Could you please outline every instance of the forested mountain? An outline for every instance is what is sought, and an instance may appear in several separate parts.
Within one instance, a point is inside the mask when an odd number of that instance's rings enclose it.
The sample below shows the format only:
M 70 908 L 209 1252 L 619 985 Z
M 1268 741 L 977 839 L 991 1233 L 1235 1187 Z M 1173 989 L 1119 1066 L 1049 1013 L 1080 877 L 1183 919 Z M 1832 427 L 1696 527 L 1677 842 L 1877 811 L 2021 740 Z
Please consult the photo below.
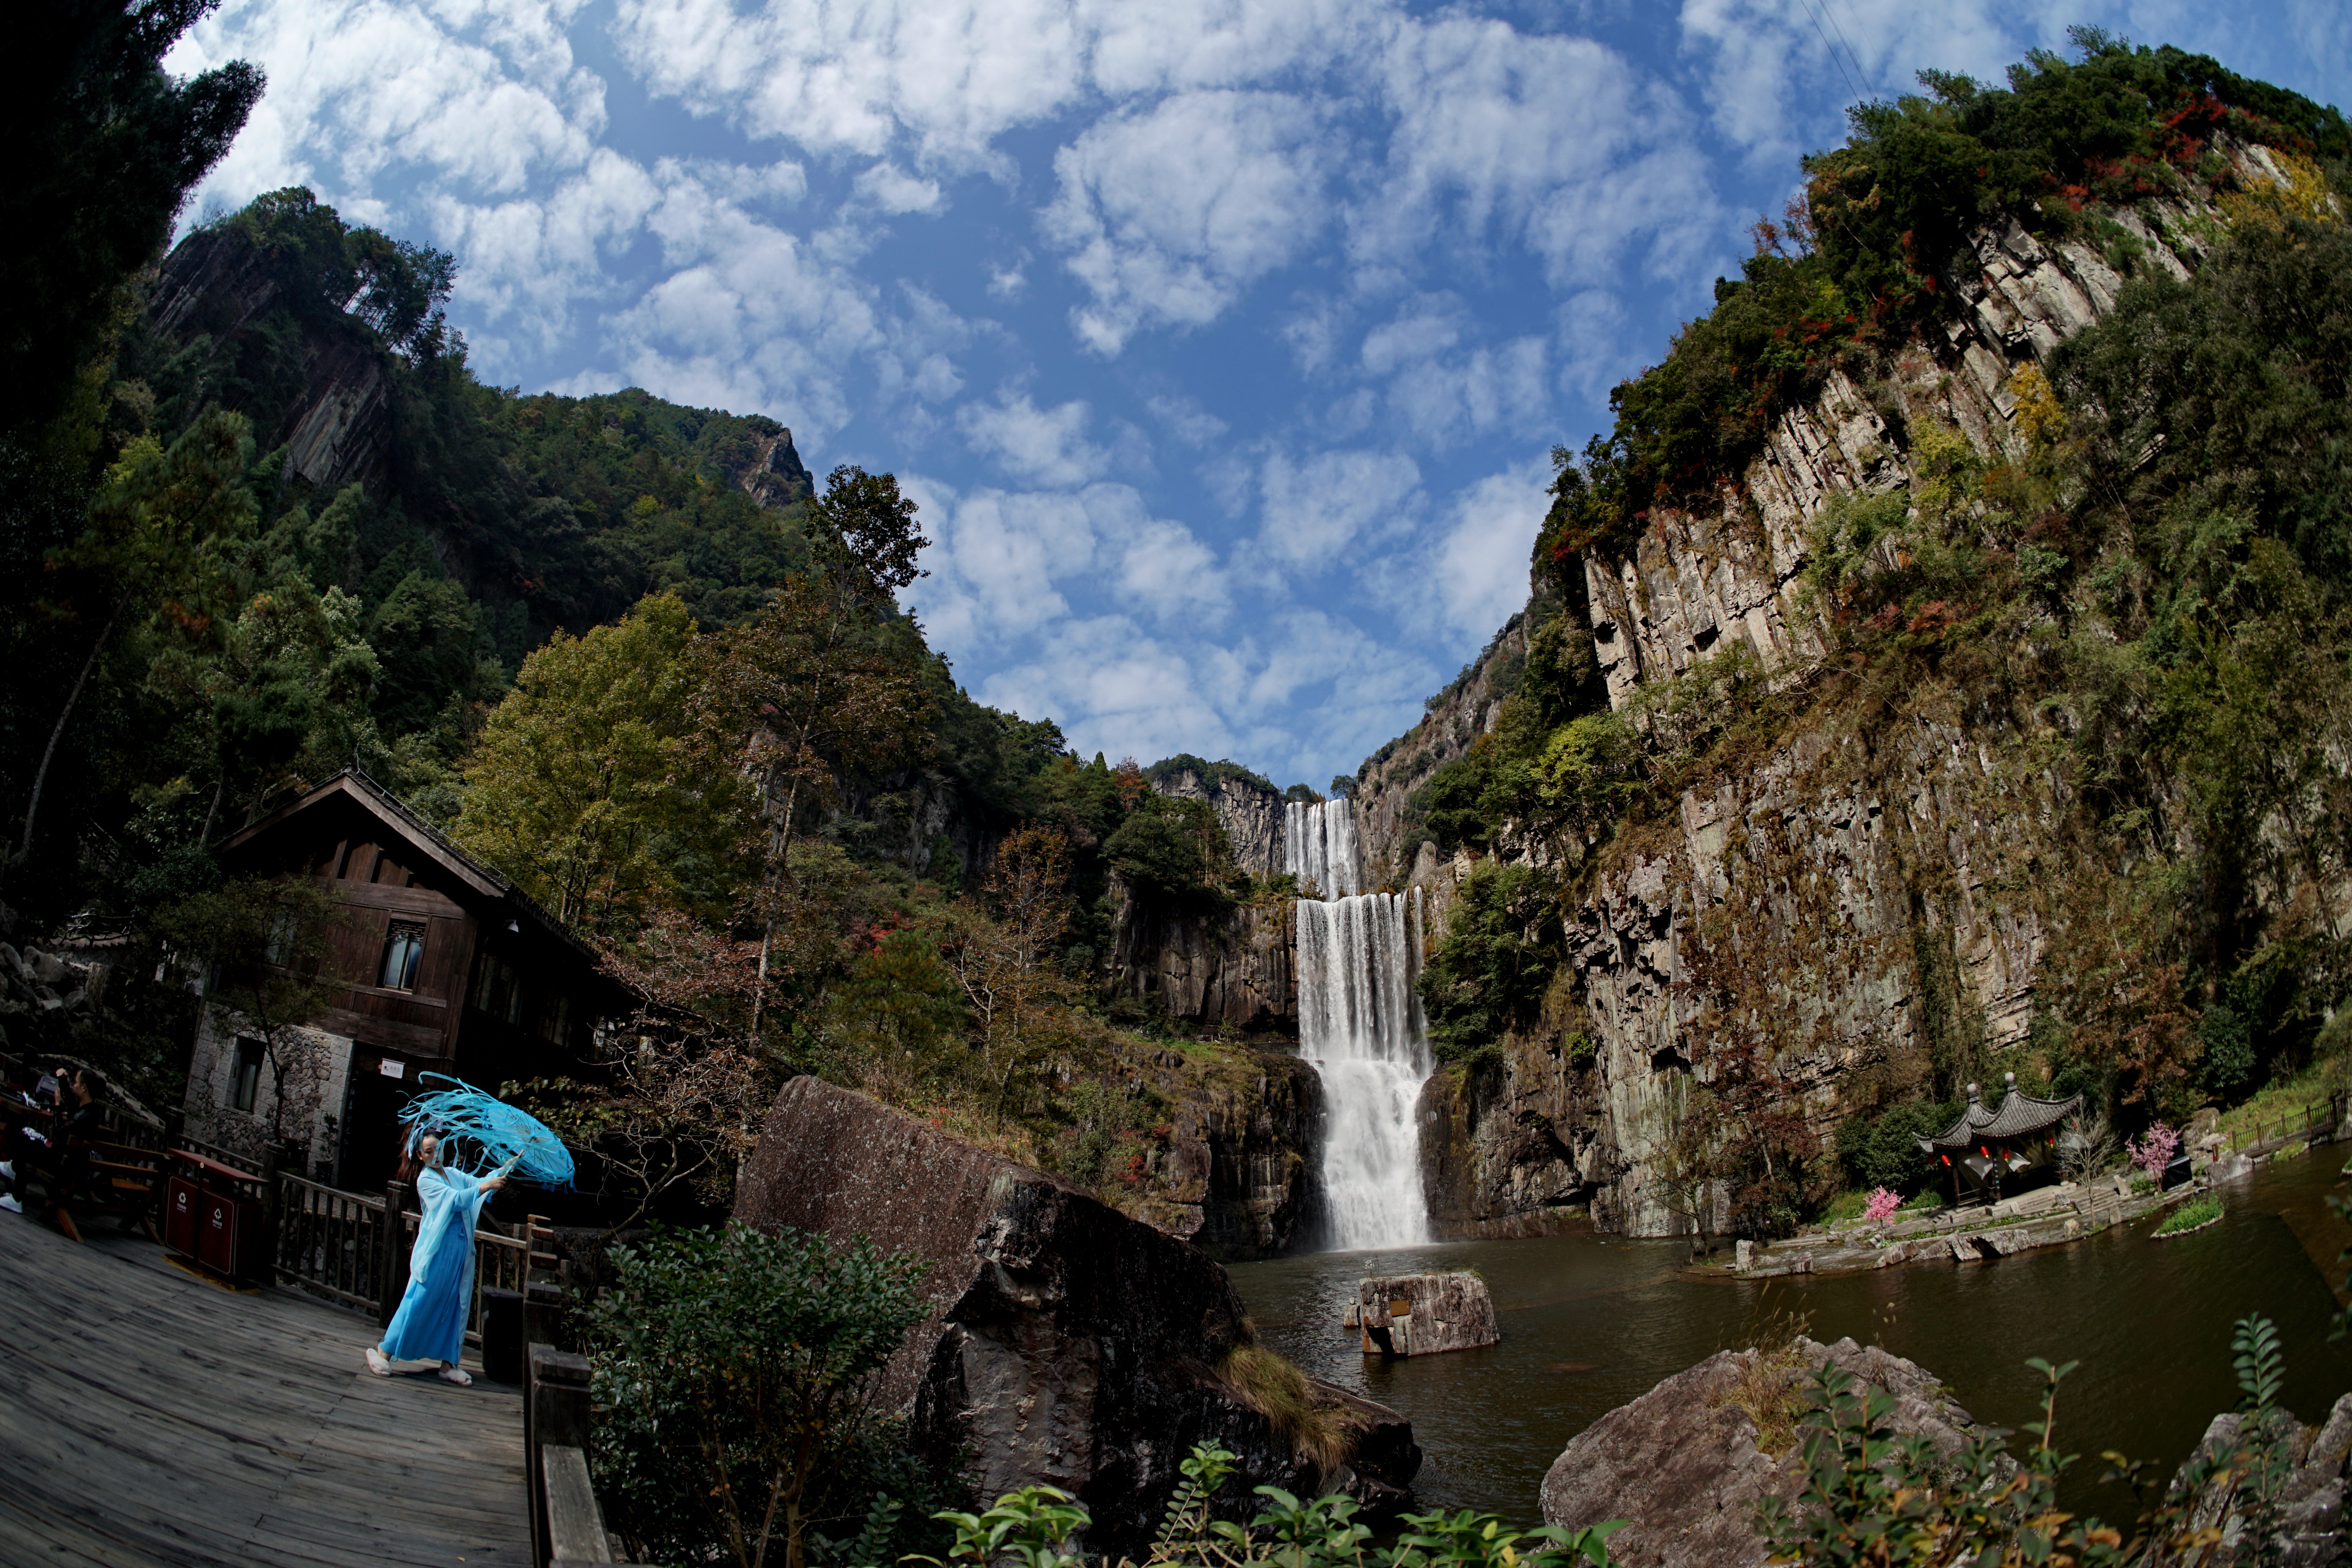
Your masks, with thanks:
M 89 135 L 54 136 L 30 189 L 88 195 L 89 221 L 51 223 L 14 263 L 75 325 L 64 372 L 56 331 L 25 332 L 6 344 L 20 389 L 49 378 L 0 432 L 8 473 L 5 632 L 14 679 L 0 690 L 0 794 L 13 815 L 0 898 L 15 941 L 94 932 L 139 943 L 159 962 L 119 973 L 103 1016 L 69 1042 L 159 1105 L 176 1103 L 191 1018 L 182 964 L 263 957 L 307 911 L 221 879 L 211 849 L 269 802 L 351 764 L 371 773 L 573 926 L 645 999 L 671 1076 L 633 1100 L 602 1063 L 562 1063 L 514 1092 L 579 1131 L 583 1146 L 657 1102 L 661 1147 L 700 1149 L 719 1180 L 783 1074 L 814 1069 L 919 1110 L 1223 1247 L 1262 1251 L 1299 1222 L 1304 1185 L 1269 1205 L 1211 1201 L 1208 1103 L 1269 1071 L 1251 1050 L 1195 1042 L 1171 1053 L 1130 1026 L 1165 1022 L 1108 985 L 1116 922 L 1139 910 L 1211 920 L 1255 891 L 1206 803 L 1163 798 L 1139 766 L 1072 755 L 1056 726 L 973 704 L 896 601 L 916 573 L 922 521 L 889 477 L 840 468 L 819 485 L 776 420 L 676 405 L 636 390 L 577 399 L 484 385 L 442 312 L 458 259 L 343 219 L 305 189 L 277 191 L 161 248 L 177 197 L 222 151 L 261 83 L 243 68 L 174 85 L 154 63 L 204 5 L 139 10 L 154 26 L 116 27 L 121 6 L 84 8 L 51 112 L 68 125 L 133 124 L 177 183 L 161 193 L 92 174 Z M 58 1026 L 16 1021 L 14 1046 L 67 1045 Z
M 1358 810 L 1391 877 L 1444 888 L 1454 912 L 1423 984 L 1434 1034 L 1451 1064 L 1424 1099 L 1432 1181 L 1465 1220 L 1581 1202 L 1631 1230 L 1783 1229 L 1850 1184 L 1926 1182 L 1910 1134 L 2008 1071 L 2038 1092 L 2078 1092 L 2120 1133 L 2234 1100 L 2323 1058 L 2340 1066 L 2352 878 L 2351 682 L 2352 237 L 2344 220 L 2352 136 L 2342 115 L 2192 55 L 2082 34 L 2074 58 L 2037 53 L 2000 88 L 1929 71 L 1923 95 L 1858 108 L 1845 144 L 1805 160 L 1806 188 L 1659 364 L 1616 389 L 1614 430 L 1556 458 L 1555 500 L 1534 553 L 1535 599 L 1416 729 L 1364 765 Z

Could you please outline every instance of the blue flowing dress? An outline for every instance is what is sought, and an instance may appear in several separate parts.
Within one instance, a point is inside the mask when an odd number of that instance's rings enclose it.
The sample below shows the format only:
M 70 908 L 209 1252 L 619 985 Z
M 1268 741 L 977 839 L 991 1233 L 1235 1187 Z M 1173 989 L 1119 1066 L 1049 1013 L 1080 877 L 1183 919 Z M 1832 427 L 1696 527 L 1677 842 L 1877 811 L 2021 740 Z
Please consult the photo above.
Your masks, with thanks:
M 410 1281 L 380 1345 L 384 1355 L 394 1360 L 436 1360 L 457 1365 L 462 1360 L 465 1331 L 472 1300 L 475 1268 L 474 1235 L 479 1212 L 490 1194 L 480 1178 L 455 1169 L 428 1168 L 420 1174 L 415 1186 L 422 1205 L 421 1223 L 410 1262 Z

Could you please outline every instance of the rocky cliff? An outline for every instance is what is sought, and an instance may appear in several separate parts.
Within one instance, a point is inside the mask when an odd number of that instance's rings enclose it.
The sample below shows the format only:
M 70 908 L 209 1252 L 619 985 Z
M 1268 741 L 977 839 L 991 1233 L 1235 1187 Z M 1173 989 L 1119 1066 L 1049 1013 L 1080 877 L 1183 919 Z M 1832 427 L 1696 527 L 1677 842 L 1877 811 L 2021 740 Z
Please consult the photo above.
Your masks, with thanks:
M 1153 768 L 1152 788 L 1169 798 L 1203 800 L 1213 807 L 1226 833 L 1235 864 L 1255 879 L 1268 879 L 1283 870 L 1285 797 L 1267 784 L 1229 764 L 1192 765 L 1192 759 L 1180 759 Z
M 302 388 L 273 427 L 255 431 L 262 449 L 286 448 L 285 471 L 325 489 L 350 479 L 369 480 L 381 477 L 391 382 L 383 351 L 357 322 L 321 319 L 299 338 Z M 197 230 L 172 250 L 161 266 L 150 298 L 149 317 L 163 336 L 175 340 L 231 338 L 278 301 L 279 285 L 268 262 L 238 230 L 222 227 Z
M 1313 1154 L 1323 1110 L 1321 1081 L 1311 1066 L 1280 1049 L 1230 1047 L 1215 1051 L 1160 1049 L 1135 1068 L 1171 1109 L 1166 1148 L 1150 1158 L 1138 1177 L 1147 1191 L 1143 1215 L 1159 1227 L 1223 1259 L 1259 1258 L 1285 1253 L 1315 1235 L 1323 1201 Z
M 1111 963 L 1116 984 L 1167 1017 L 1190 1024 L 1262 1033 L 1295 1033 L 1296 1002 L 1291 914 L 1287 901 L 1240 904 L 1220 913 L 1168 912 L 1148 907 L 1115 880 L 1115 943 Z
M 1505 828 L 1495 852 L 1559 878 L 1560 969 L 1542 1010 L 1479 1075 L 1440 1072 L 1423 1097 L 1424 1166 L 1433 1217 L 1443 1234 L 1518 1234 L 1587 1204 L 1594 1224 L 1643 1236 L 1691 1231 L 1720 1200 L 1675 1190 L 1669 1152 L 1720 1037 L 1699 1024 L 1703 1013 L 1761 1043 L 1818 1140 L 1847 1111 L 1849 1086 L 2015 1046 L 2028 1032 L 2049 924 L 2049 856 L 2069 802 L 2041 718 L 1923 690 L 1907 694 L 1900 724 L 1793 708 L 1767 752 L 1690 786 L 1667 818 L 1605 842 L 1542 840 Z M 1920 433 L 1962 438 L 1980 461 L 1998 466 L 2023 454 L 2019 376 L 2113 308 L 2123 282 L 2103 252 L 2080 242 L 2046 243 L 2006 222 L 1981 231 L 1943 275 L 1950 306 L 1940 323 L 1885 357 L 1885 374 L 1865 385 L 1832 372 L 1816 395 L 1779 416 L 1755 458 L 1703 509 L 1656 508 L 1628 549 L 1588 548 L 1570 564 L 1561 603 L 1536 605 L 1588 633 L 1612 710 L 1650 726 L 1662 690 L 1736 646 L 1754 657 L 1765 694 L 1807 690 L 1831 644 L 1822 603 L 1806 583 L 1833 501 L 1926 489 L 1937 478 Z M 1414 729 L 1365 763 L 1356 795 L 1360 831 L 1377 876 L 1424 884 L 1441 907 L 1471 862 L 1438 859 L 1416 832 L 1415 788 L 1495 725 L 1535 628 L 1516 618 Z M 2186 278 L 2220 233 L 2216 205 L 2194 192 L 2114 214 L 2143 267 Z M 2269 149 L 2216 140 L 2246 184 L 2284 177 Z

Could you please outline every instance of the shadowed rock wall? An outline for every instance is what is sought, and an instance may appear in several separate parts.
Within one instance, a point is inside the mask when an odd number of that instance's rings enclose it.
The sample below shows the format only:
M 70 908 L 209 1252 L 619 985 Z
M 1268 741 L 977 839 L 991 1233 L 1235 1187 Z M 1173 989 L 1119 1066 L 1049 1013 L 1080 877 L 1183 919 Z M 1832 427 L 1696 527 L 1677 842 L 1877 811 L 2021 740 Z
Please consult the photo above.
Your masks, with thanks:
M 781 1092 L 738 1187 L 735 1218 L 767 1230 L 788 1226 L 840 1239 L 864 1233 L 884 1250 L 914 1252 L 931 1265 L 923 1289 L 931 1310 L 883 1373 L 880 1405 L 908 1412 L 911 1442 L 943 1471 L 961 1464 L 977 1499 L 1042 1482 L 1076 1494 L 1094 1517 L 1088 1549 L 1141 1554 L 1181 1477 L 1177 1466 L 1196 1442 L 1217 1441 L 1241 1458 L 1226 1495 L 1249 1500 L 1256 1484 L 1316 1490 L 1325 1478 L 1218 1373 L 1228 1353 L 1252 1338 L 1225 1270 L 1200 1251 L 1053 1178 L 961 1142 L 864 1096 L 803 1077 Z M 1402 1416 L 1318 1384 L 1326 1402 L 1348 1405 L 1363 1429 L 1356 1466 L 1385 1487 L 1407 1486 L 1419 1458 Z

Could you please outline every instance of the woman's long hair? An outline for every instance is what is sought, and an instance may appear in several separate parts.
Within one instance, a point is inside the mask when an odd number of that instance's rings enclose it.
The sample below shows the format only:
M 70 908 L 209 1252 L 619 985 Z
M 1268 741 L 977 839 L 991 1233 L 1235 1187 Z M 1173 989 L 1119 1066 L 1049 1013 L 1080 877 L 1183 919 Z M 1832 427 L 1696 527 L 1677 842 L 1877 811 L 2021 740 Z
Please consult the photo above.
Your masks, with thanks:
M 421 1152 L 425 1137 L 436 1137 L 437 1150 L 438 1135 L 429 1129 L 410 1129 L 403 1141 L 401 1158 L 394 1179 L 412 1187 L 427 1165 Z

